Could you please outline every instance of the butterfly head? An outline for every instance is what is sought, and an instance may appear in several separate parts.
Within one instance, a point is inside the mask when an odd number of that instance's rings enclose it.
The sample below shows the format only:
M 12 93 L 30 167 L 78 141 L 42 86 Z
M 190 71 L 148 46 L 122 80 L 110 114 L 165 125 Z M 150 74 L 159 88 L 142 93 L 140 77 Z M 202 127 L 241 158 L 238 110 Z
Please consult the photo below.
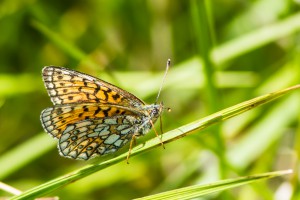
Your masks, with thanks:
M 162 102 L 158 104 L 154 104 L 148 105 L 146 107 L 147 112 L 148 110 L 149 115 L 148 115 L 151 120 L 152 120 L 153 124 L 158 118 L 161 114 L 164 107 Z

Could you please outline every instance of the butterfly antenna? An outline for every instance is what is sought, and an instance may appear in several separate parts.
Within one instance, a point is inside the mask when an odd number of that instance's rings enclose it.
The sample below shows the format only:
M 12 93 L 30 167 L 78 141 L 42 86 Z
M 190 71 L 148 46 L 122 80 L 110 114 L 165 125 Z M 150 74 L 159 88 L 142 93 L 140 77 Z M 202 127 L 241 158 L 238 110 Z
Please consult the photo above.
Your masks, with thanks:
M 171 62 L 170 58 L 169 60 L 168 58 L 167 63 L 165 73 L 163 77 L 162 82 L 160 86 L 160 87 L 155 103 L 159 102 L 158 101 L 158 99 L 160 95 L 164 82 L 166 78 L 167 73 L 169 69 Z

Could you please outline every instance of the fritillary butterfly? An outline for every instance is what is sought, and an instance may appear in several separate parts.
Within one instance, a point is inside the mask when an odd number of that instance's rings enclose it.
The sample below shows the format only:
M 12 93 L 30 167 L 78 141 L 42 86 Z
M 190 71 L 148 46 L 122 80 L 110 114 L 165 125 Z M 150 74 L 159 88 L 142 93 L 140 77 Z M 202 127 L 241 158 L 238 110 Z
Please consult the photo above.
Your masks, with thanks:
M 99 155 L 103 155 L 115 152 L 130 141 L 130 148 L 127 158 L 127 162 L 129 157 L 131 148 L 134 138 L 144 135 L 151 129 L 163 110 L 163 103 L 148 105 L 132 94 L 120 88 L 109 83 L 89 75 L 62 67 L 48 66 L 43 68 L 42 73 L 43 80 L 48 93 L 54 106 L 43 110 L 40 117 L 44 130 L 53 137 L 58 139 L 58 148 L 60 155 L 71 159 L 88 160 Z M 170 64 L 168 59 L 167 70 Z M 165 79 L 166 73 L 163 79 Z

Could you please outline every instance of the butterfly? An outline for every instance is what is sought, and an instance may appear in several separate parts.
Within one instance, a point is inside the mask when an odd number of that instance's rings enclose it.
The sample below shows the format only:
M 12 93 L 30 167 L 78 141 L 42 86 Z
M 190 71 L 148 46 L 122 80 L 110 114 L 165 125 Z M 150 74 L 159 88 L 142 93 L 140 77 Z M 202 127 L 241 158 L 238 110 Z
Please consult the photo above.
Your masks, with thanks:
M 156 103 L 148 105 L 132 94 L 114 85 L 92 76 L 76 71 L 61 67 L 49 66 L 43 68 L 42 73 L 42 77 L 49 96 L 54 106 L 43 110 L 40 117 L 42 125 L 45 131 L 54 138 L 59 140 L 57 146 L 61 156 L 73 159 L 84 160 L 88 160 L 97 156 L 113 153 L 117 151 L 130 141 L 130 146 L 127 160 L 128 161 L 133 142 L 136 137 L 143 136 L 152 128 L 154 128 L 154 124 L 160 116 L 164 107 L 162 103 Z M 158 99 L 162 87 L 161 85 L 157 98 Z M 170 63 L 170 59 L 167 63 L 168 70 Z M 166 71 L 163 80 L 164 81 L 167 71 Z

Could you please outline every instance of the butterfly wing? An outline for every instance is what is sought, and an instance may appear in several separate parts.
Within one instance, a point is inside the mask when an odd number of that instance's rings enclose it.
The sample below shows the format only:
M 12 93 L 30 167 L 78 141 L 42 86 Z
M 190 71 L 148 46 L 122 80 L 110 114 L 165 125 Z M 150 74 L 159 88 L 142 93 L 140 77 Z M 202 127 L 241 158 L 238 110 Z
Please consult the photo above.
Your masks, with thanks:
M 131 116 L 137 118 L 142 115 L 138 110 L 132 109 L 128 109 L 128 108 L 116 105 L 102 104 L 87 103 L 87 104 L 62 105 L 58 105 L 53 107 L 47 108 L 41 112 L 41 120 L 43 127 L 52 137 L 56 138 L 60 138 L 63 131 L 66 130 L 68 125 L 77 123 L 77 122 L 85 120 L 99 119 L 103 119 L 110 118 L 116 116 Z
M 128 116 L 113 116 L 99 119 L 78 121 L 76 123 L 68 125 L 64 131 L 59 139 L 58 146 L 59 151 L 62 156 L 74 159 L 88 160 L 98 155 L 102 155 L 112 153 L 119 149 L 131 140 L 134 133 L 138 127 L 134 122 L 132 117 Z
M 132 135 L 138 131 L 140 121 L 139 117 L 141 113 L 133 109 L 128 109 L 125 107 L 115 105 L 101 104 L 90 104 L 64 105 L 60 105 L 42 110 L 41 119 L 44 129 L 53 137 L 59 139 L 58 148 L 61 155 L 65 157 L 76 159 L 82 159 L 86 160 L 100 154 L 101 155 L 111 153 L 116 151 L 133 138 Z
M 49 66 L 43 68 L 42 73 L 44 83 L 48 93 L 54 105 L 68 104 L 77 103 L 105 103 L 116 104 L 128 107 L 137 107 L 145 104 L 144 102 L 132 94 L 118 87 L 99 79 L 89 75 L 68 69 L 60 67 Z

